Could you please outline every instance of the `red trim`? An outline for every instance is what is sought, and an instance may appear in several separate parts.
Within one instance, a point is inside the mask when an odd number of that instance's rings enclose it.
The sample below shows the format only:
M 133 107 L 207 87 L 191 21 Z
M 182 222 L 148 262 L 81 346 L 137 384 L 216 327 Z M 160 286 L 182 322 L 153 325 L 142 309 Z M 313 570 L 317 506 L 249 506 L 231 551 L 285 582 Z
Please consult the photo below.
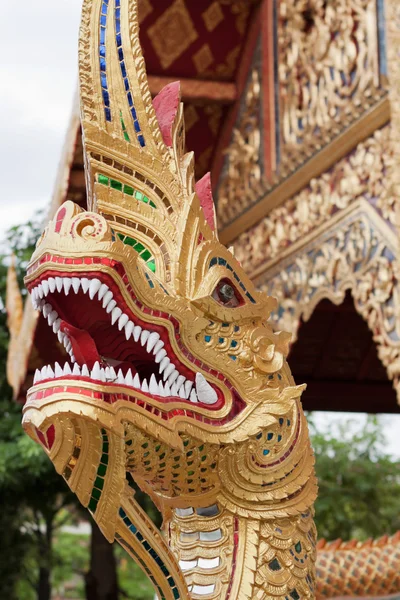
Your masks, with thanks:
M 261 12 L 262 32 L 261 30 L 262 46 L 262 96 L 263 128 L 262 135 L 264 146 L 264 170 L 266 177 L 270 180 L 277 167 L 276 162 L 276 157 L 275 138 L 276 134 L 275 103 L 275 85 L 274 62 L 273 0 L 264 0 L 262 5 Z
M 224 151 L 230 143 L 233 129 L 237 120 L 240 108 L 242 95 L 247 82 L 248 75 L 252 62 L 260 31 L 260 21 L 261 17 L 259 5 L 254 10 L 243 52 L 242 60 L 238 69 L 236 81 L 237 91 L 237 99 L 233 107 L 229 108 L 220 136 L 213 155 L 211 177 L 215 191 L 224 164 L 225 156 Z

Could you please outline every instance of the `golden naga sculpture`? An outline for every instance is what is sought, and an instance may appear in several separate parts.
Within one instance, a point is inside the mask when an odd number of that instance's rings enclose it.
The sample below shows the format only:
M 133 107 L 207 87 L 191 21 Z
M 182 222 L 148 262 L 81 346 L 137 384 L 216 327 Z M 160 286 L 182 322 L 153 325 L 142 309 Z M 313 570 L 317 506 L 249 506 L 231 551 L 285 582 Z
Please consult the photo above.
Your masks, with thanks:
M 30 436 L 41 442 L 57 469 L 90 512 L 109 541 L 118 540 L 151 579 L 159 599 L 216 598 L 220 599 L 315 598 L 316 531 L 313 521 L 313 504 L 317 492 L 313 455 L 300 399 L 304 386 L 295 386 L 286 359 L 289 335 L 273 332 L 267 321 L 276 301 L 257 291 L 232 254 L 218 242 L 209 175 L 195 185 L 192 153 L 184 154 L 185 131 L 178 83 L 167 86 L 152 102 L 139 42 L 136 0 L 84 0 L 80 42 L 80 81 L 89 213 L 66 201 L 44 231 L 28 268 L 26 282 L 35 307 L 40 310 L 72 358 L 65 366 L 50 365 L 37 372 L 24 409 L 23 425 Z M 131 478 L 149 495 L 161 512 L 164 522 L 162 535 L 135 502 Z

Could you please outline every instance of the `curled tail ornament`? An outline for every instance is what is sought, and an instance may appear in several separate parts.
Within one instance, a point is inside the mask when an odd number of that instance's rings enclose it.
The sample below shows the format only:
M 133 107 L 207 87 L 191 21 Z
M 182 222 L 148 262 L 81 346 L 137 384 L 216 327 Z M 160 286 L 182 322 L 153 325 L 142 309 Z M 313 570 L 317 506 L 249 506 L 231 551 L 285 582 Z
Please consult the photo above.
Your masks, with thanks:
M 45 449 L 57 470 L 91 513 L 109 541 L 117 540 L 146 573 L 160 599 L 197 598 L 232 600 L 278 598 L 295 600 L 315 597 L 316 530 L 313 521 L 313 505 L 317 491 L 313 456 L 301 403 L 302 386 L 295 385 L 286 361 L 289 335 L 273 332 L 267 320 L 276 303 L 274 299 L 258 292 L 233 255 L 218 242 L 210 177 L 195 183 L 193 153 L 185 153 L 185 130 L 179 84 L 170 84 L 152 101 L 140 46 L 136 0 L 84 0 L 79 51 L 82 121 L 89 211 L 84 211 L 69 201 L 61 207 L 40 238 L 28 268 L 26 283 L 36 309 L 41 311 L 69 356 L 66 365 L 49 365 L 37 372 L 24 409 L 24 428 Z M 163 515 L 163 534 L 157 530 L 137 504 L 129 482 L 133 479 L 156 505 Z

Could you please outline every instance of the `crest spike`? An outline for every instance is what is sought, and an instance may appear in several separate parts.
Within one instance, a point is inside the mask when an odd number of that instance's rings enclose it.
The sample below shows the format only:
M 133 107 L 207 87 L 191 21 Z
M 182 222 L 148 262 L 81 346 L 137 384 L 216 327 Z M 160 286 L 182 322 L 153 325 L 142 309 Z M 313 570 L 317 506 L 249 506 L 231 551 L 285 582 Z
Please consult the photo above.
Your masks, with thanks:
M 207 222 L 210 227 L 213 231 L 217 230 L 215 206 L 213 198 L 211 182 L 211 174 L 207 173 L 195 186 L 195 190 L 200 200 L 201 205 Z
M 180 82 L 173 82 L 173 83 L 166 85 L 153 100 L 153 104 L 156 114 L 161 132 L 164 142 L 168 147 L 172 147 L 173 141 L 173 128 L 178 114 L 181 98 Z

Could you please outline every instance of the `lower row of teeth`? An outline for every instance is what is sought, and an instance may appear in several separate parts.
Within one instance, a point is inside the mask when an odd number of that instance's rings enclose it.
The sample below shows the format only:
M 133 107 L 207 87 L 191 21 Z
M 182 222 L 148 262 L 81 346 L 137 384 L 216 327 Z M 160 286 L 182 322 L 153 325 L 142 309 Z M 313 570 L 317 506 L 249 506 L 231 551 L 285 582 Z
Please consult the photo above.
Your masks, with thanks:
M 214 392 L 216 402 L 217 396 L 202 374 L 197 373 L 196 378 L 196 390 L 193 386 L 193 383 L 187 380 L 181 383 L 178 381 L 170 386 L 168 382 L 157 382 L 155 375 L 151 375 L 149 382 L 145 379 L 141 381 L 138 374 L 133 375 L 131 369 L 124 375 L 121 369 L 117 372 L 113 367 L 101 367 L 98 361 L 90 371 L 86 364 L 81 367 L 76 363 L 71 367 L 67 362 L 63 368 L 56 362 L 54 369 L 50 366 L 45 366 L 41 370 L 37 369 L 34 378 L 34 384 L 47 380 L 52 379 L 71 376 L 81 377 L 85 377 L 99 382 L 126 385 L 130 387 L 155 396 L 180 398 L 195 403 L 201 402 L 210 403 L 210 389 Z

